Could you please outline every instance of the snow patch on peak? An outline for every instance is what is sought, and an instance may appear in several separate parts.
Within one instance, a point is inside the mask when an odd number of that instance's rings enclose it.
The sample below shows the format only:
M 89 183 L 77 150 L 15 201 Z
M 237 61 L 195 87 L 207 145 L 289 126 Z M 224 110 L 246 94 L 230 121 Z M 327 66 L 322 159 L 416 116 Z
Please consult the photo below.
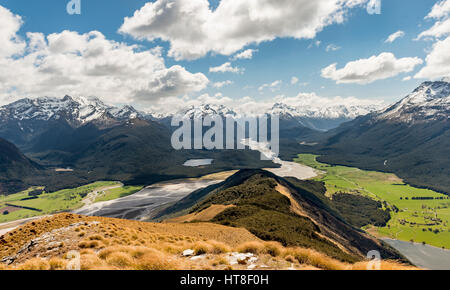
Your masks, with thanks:
M 365 115 L 380 109 L 380 106 L 376 105 L 359 105 L 357 106 L 345 105 L 325 106 L 321 107 L 309 105 L 292 106 L 282 103 L 276 103 L 268 113 L 271 114 L 279 114 L 280 116 L 293 117 L 309 118 L 318 119 L 353 119 L 359 116 Z
M 442 119 L 440 118 L 448 119 L 450 110 L 450 83 L 445 81 L 439 81 L 435 82 L 424 82 L 410 94 L 400 101 L 392 106 L 388 108 L 379 115 L 377 119 L 385 119 L 398 120 L 404 122 L 411 123 L 419 121 L 433 120 Z
M 219 115 L 223 117 L 236 117 L 237 113 L 229 108 L 223 105 L 201 104 L 203 105 L 197 106 L 192 106 L 187 109 L 188 110 L 183 110 L 174 115 L 180 115 L 184 118 L 196 119 L 203 118 L 208 115 Z
M 66 96 L 62 98 L 44 97 L 33 99 L 22 99 L 8 105 L 0 107 L 0 119 L 8 118 L 20 121 L 25 120 L 38 120 L 42 121 L 57 120 L 63 118 L 68 121 L 71 125 L 76 126 L 82 125 L 89 122 L 106 118 L 116 117 L 119 119 L 134 118 L 139 115 L 137 111 L 130 106 L 125 106 L 121 109 L 104 104 L 98 97 L 80 97 Z

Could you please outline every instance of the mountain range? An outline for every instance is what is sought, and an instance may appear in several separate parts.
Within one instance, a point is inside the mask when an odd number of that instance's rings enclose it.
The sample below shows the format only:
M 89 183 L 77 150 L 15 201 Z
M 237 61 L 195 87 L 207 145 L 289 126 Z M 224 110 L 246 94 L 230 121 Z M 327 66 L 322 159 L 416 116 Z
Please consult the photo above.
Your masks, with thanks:
M 104 178 L 135 182 L 166 179 L 186 175 L 188 170 L 181 165 L 189 158 L 210 158 L 216 160 L 211 167 L 189 169 L 188 176 L 227 169 L 253 168 L 262 166 L 269 167 L 276 166 L 268 162 L 261 162 L 257 152 L 247 150 L 243 152 L 228 151 L 174 151 L 169 143 L 173 129 L 170 125 L 171 116 L 164 117 L 147 114 L 128 106 L 116 107 L 107 105 L 95 97 L 86 98 L 66 96 L 61 99 L 49 98 L 25 99 L 0 107 L 0 137 L 12 143 L 25 153 L 30 164 L 40 164 L 46 168 L 67 167 L 78 169 L 68 179 L 72 185 Z M 267 112 L 280 114 L 280 136 L 281 158 L 288 159 L 303 151 L 321 155 L 319 161 L 354 166 L 366 169 L 394 172 L 412 184 L 448 192 L 450 187 L 449 180 L 449 100 L 450 84 L 444 81 L 424 83 L 399 102 L 379 111 L 373 107 L 343 106 L 332 109 L 328 107 L 314 111 L 309 107 L 291 106 L 278 102 Z M 189 107 L 179 112 L 183 116 L 190 118 L 212 114 L 237 118 L 241 114 L 225 106 L 205 104 L 197 107 Z M 332 128 L 343 122 L 339 127 L 324 132 L 325 128 Z M 18 166 L 17 172 L 21 172 L 24 166 Z M 10 176 L 14 170 L 10 163 Z M 46 176 L 54 176 L 47 171 Z
M 26 160 L 43 166 L 34 174 L 26 174 L 26 181 L 22 178 L 20 188 L 11 182 L 6 184 L 3 192 L 10 193 L 17 189 L 32 185 L 45 185 L 48 192 L 63 188 L 74 187 L 99 180 L 118 180 L 132 184 L 150 184 L 158 181 L 186 177 L 194 177 L 225 170 L 265 167 L 277 167 L 271 161 L 261 161 L 259 152 L 250 150 L 230 151 L 184 150 L 178 151 L 173 149 L 171 143 L 172 130 L 164 124 L 150 120 L 129 106 L 118 108 L 107 106 L 96 98 L 75 98 L 67 96 L 62 99 L 42 98 L 34 100 L 26 99 L 4 106 L 0 110 L 0 137 L 12 142 L 27 155 Z M 182 165 L 189 159 L 204 159 L 214 159 L 214 163 L 207 167 L 190 168 Z M 11 177 L 20 176 L 24 166 L 5 163 Z M 71 169 L 62 171 L 58 168 Z
M 410 183 L 420 187 L 432 188 L 450 194 L 450 129 L 450 83 L 442 81 L 436 82 L 425 82 L 402 100 L 385 109 L 358 118 L 324 134 L 321 138 L 318 145 L 312 149 L 302 148 L 322 155 L 318 160 L 329 163 L 353 166 L 365 169 L 392 172 L 396 173 Z

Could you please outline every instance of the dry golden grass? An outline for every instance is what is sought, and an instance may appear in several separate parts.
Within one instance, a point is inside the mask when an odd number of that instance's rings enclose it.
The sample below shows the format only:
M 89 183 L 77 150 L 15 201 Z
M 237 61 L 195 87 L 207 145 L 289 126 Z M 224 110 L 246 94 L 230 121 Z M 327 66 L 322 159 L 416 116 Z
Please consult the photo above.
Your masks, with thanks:
M 3 242 L 0 253 L 12 255 L 25 243 L 45 233 L 77 223 L 82 223 L 81 226 L 69 227 L 70 231 L 64 232 L 66 240 L 52 246 L 38 244 L 31 251 L 19 256 L 15 264 L 8 266 L 0 264 L 0 269 L 45 270 L 56 270 L 65 269 L 68 265 L 67 253 L 74 250 L 79 251 L 82 270 L 114 269 L 137 270 L 226 269 L 247 269 L 247 261 L 238 261 L 238 264 L 230 265 L 230 256 L 232 252 L 251 253 L 257 256 L 260 265 L 268 265 L 269 269 L 287 269 L 292 265 L 298 269 L 316 269 L 337 270 L 366 269 L 369 262 L 363 262 L 352 265 L 340 262 L 313 250 L 301 248 L 286 248 L 276 242 L 264 242 L 256 238 L 247 231 L 210 224 L 157 224 L 93 217 L 85 217 L 68 214 L 63 214 L 35 222 L 18 229 L 11 235 L 2 238 Z M 416 269 L 395 262 L 383 261 L 381 268 L 386 270 L 399 269 Z M 193 260 L 181 254 L 188 249 L 193 249 L 196 255 L 204 255 L 203 258 Z M 23 237 L 26 241 L 18 241 Z M 19 245 L 13 245 L 17 240 Z
M 201 212 L 189 214 L 164 221 L 164 223 L 183 223 L 196 221 L 199 222 L 207 222 L 211 220 L 219 214 L 229 208 L 234 207 L 234 205 L 211 205 L 211 206 Z
M 51 270 L 65 270 L 67 266 L 67 260 L 55 257 L 53 257 L 48 261 L 50 269 Z
M 418 268 L 413 266 L 406 265 L 395 261 L 381 261 L 380 268 L 380 270 L 418 270 Z M 364 262 L 360 262 L 353 265 L 351 265 L 351 269 L 354 270 L 366 270 L 370 267 L 369 262 L 365 261 Z

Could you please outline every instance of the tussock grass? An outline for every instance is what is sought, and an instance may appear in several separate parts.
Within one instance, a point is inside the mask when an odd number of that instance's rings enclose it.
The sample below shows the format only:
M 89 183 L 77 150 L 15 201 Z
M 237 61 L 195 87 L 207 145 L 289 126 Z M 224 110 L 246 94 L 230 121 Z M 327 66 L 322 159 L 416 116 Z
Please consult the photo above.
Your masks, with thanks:
M 241 245 L 236 248 L 237 252 L 244 253 L 250 253 L 257 254 L 261 253 L 264 247 L 263 243 L 254 241 L 255 242 L 248 242 Z
M 380 270 L 418 270 L 418 268 L 400 263 L 395 261 L 381 261 L 380 268 Z M 353 265 L 351 267 L 352 270 L 368 270 L 368 268 L 370 268 L 369 262 L 365 261 L 364 262 L 360 262 Z
M 51 270 L 65 270 L 67 265 L 67 260 L 55 257 L 53 257 L 48 261 L 50 269 Z
M 107 257 L 106 262 L 108 265 L 123 269 L 124 269 L 131 267 L 134 263 L 134 262 L 130 254 L 122 252 L 113 252 Z
M 18 270 L 50 270 L 50 266 L 48 262 L 45 260 L 38 258 L 34 258 L 29 260 L 28 261 L 21 265 L 16 268 Z
M 240 261 L 241 264 L 231 265 L 229 259 L 233 252 L 252 253 L 257 257 L 260 264 L 268 265 L 273 269 L 286 269 L 292 265 L 299 268 L 334 270 L 366 269 L 368 261 L 354 264 L 341 262 L 326 255 L 310 249 L 289 247 L 283 247 L 279 242 L 264 242 L 256 238 L 245 231 L 209 224 L 192 225 L 188 224 L 177 225 L 169 224 L 164 225 L 102 218 L 85 217 L 86 224 L 81 227 L 74 227 L 70 236 L 73 240 L 65 240 L 54 254 L 46 254 L 47 259 L 30 256 L 24 257 L 16 264 L 8 266 L 0 264 L 0 269 L 45 270 L 57 270 L 66 269 L 68 264 L 67 253 L 72 250 L 79 250 L 81 257 L 81 270 L 117 269 L 122 270 L 135 270 L 230 269 L 247 269 L 247 261 Z M 54 227 L 65 226 L 81 221 L 78 216 L 63 214 L 44 222 L 36 221 L 34 225 L 36 234 L 30 234 L 31 224 L 15 231 L 21 237 L 25 236 L 34 238 L 45 230 L 53 230 L 48 225 L 54 223 Z M 8 243 L 1 247 L 0 251 L 16 253 L 20 247 L 9 242 L 16 239 L 15 234 L 4 238 Z M 382 261 L 382 268 L 387 270 L 402 269 L 416 269 L 391 261 Z M 193 249 L 196 255 L 205 255 L 202 259 L 192 260 L 181 253 L 188 249 Z M 241 233 L 250 237 L 239 244 L 235 242 L 243 238 L 233 236 Z M 43 253 L 47 252 L 48 245 L 42 244 Z M 191 233 L 187 233 L 183 226 L 187 226 Z M 92 224 L 91 221 L 99 221 L 101 224 Z M 78 237 L 81 231 L 86 234 L 82 237 Z M 112 236 L 106 237 L 106 232 Z

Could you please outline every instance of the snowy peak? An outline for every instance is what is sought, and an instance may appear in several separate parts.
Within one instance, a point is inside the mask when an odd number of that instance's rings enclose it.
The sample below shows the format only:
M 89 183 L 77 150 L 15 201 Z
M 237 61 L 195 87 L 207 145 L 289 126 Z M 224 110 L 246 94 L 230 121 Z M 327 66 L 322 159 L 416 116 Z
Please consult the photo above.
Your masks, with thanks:
M 0 119 L 4 120 L 8 119 L 17 121 L 32 120 L 44 121 L 64 119 L 71 125 L 76 127 L 97 120 L 103 121 L 109 119 L 115 119 L 122 120 L 139 117 L 140 115 L 133 107 L 129 106 L 118 108 L 104 104 L 98 97 L 78 97 L 66 96 L 63 98 L 53 98 L 45 97 L 33 99 L 22 99 L 0 108 Z
M 395 120 L 408 123 L 421 122 L 432 120 L 448 119 L 450 111 L 450 83 L 445 81 L 439 81 L 435 82 L 425 82 L 423 83 L 409 95 L 384 111 L 379 115 L 378 119 L 384 119 Z
M 374 105 L 358 106 L 345 105 L 325 106 L 320 107 L 308 105 L 292 106 L 282 103 L 276 103 L 267 113 L 274 114 L 279 114 L 281 117 L 296 118 L 329 119 L 353 119 L 359 116 L 365 115 L 380 109 L 379 106 Z
M 194 119 L 203 118 L 206 116 L 211 115 L 219 115 L 223 117 L 236 117 L 237 115 L 238 114 L 229 108 L 223 105 L 219 105 L 203 104 L 204 105 L 196 106 L 192 106 L 186 110 L 181 111 L 176 114 L 176 115 L 180 115 L 186 118 Z
M 120 108 L 114 108 L 109 111 L 114 118 L 120 120 L 129 120 L 131 119 L 142 118 L 144 114 L 138 111 L 133 107 L 128 105 L 126 105 Z
M 421 84 L 418 88 L 414 90 L 412 94 L 411 94 L 405 98 L 410 104 L 420 104 L 440 99 L 444 99 L 450 97 L 450 83 L 443 81 L 439 81 L 437 82 L 425 82 Z

